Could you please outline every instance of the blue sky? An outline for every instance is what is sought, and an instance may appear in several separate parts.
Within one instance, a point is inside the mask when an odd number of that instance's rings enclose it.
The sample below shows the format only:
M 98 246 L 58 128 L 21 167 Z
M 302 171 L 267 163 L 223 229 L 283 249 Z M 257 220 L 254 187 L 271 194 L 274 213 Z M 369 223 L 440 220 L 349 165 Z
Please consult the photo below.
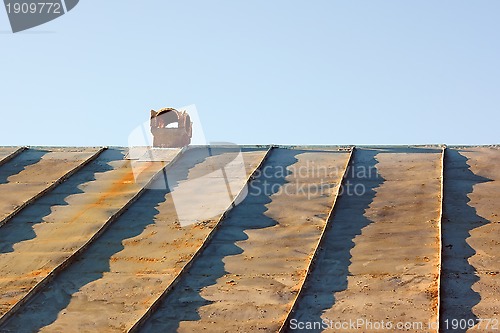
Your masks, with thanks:
M 128 134 L 149 117 L 149 110 L 168 106 L 179 107 L 196 104 L 207 140 L 239 143 L 328 144 L 421 144 L 425 143 L 478 144 L 498 143 L 498 126 L 500 103 L 500 2 L 495 0 L 461 1 L 375 1 L 260 1 L 167 1 L 81 0 L 79 5 L 62 17 L 26 32 L 11 34 L 5 10 L 0 7 L 0 106 L 1 118 L 0 145 L 127 145 Z

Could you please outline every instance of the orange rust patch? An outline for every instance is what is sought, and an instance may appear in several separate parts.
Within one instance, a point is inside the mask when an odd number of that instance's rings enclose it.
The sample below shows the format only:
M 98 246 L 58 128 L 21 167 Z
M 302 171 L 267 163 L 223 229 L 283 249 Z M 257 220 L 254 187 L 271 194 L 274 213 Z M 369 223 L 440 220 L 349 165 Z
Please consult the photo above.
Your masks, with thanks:
M 118 196 L 124 192 L 123 190 L 135 182 L 134 173 L 130 162 L 128 162 L 128 165 L 124 175 L 120 178 L 118 182 L 112 184 L 108 189 L 101 193 L 100 197 L 94 202 L 86 205 L 81 209 L 79 211 L 74 217 L 70 219 L 69 223 L 72 223 L 79 219 L 84 213 L 93 208 L 100 206 L 110 197 L 114 197 Z M 155 162 L 145 162 L 135 167 L 135 174 L 140 174 L 155 165 Z
M 426 295 L 431 299 L 431 308 L 435 315 L 437 315 L 439 310 L 438 307 L 439 297 L 438 282 L 439 276 L 435 273 L 434 276 L 435 281 L 430 288 L 425 291 Z
M 111 257 L 110 260 L 112 262 L 124 261 L 131 262 L 162 262 L 163 258 L 142 257 L 136 258 L 138 257 Z
M 438 293 L 437 288 L 434 288 L 426 290 L 426 293 L 429 297 L 430 298 L 434 300 L 434 302 L 432 302 L 437 304 L 437 299 Z
M 41 269 L 33 271 L 28 274 L 27 273 L 27 277 L 34 277 L 42 275 L 48 275 L 50 272 L 50 270 L 46 269 Z
M 6 303 L 10 306 L 13 306 L 17 303 L 19 299 L 13 299 L 9 301 Z

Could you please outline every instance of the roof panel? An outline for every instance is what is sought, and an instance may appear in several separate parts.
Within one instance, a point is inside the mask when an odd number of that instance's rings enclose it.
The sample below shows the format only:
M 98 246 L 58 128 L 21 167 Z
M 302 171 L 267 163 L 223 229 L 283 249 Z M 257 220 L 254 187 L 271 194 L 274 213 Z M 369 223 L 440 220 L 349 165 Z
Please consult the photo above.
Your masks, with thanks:
M 3 253 L 0 257 L 0 265 L 4 278 L 0 280 L 0 290 L 1 296 L 0 313 L 3 315 L 12 310 L 18 302 L 23 302 L 41 282 L 45 283 L 48 276 L 88 242 L 93 237 L 113 221 L 113 216 L 120 213 L 129 203 L 136 198 L 152 178 L 166 165 L 162 162 L 145 162 L 135 168 L 137 162 L 123 160 L 123 154 L 115 150 L 107 150 L 93 163 L 91 163 L 80 172 L 93 175 L 94 179 L 86 183 L 87 187 L 81 190 L 79 182 L 65 182 L 63 193 L 68 191 L 72 193 L 63 198 L 57 192 L 46 194 L 44 202 L 39 208 L 35 201 L 27 212 L 32 216 L 22 214 L 0 229 Z M 39 167 L 29 171 L 42 175 L 54 175 L 54 170 L 46 170 Z M 66 170 L 64 161 L 50 159 L 58 165 L 56 169 Z M 76 162 L 71 159 L 71 153 L 64 153 L 64 157 L 71 166 Z M 49 153 L 37 151 L 42 160 L 44 155 Z M 23 238 L 22 230 L 32 235 Z M 29 178 L 17 177 L 29 183 Z M 55 167 L 53 162 L 45 167 Z M 36 159 L 29 155 L 32 161 Z M 47 202 L 51 206 L 48 210 Z M 10 275 L 13 270 L 16 274 Z
M 150 189 L 129 208 L 86 252 L 79 260 L 56 279 L 56 287 L 47 288 L 28 307 L 8 324 L 15 329 L 25 328 L 36 330 L 45 325 L 47 331 L 62 330 L 69 325 L 78 330 L 84 330 L 90 327 L 98 331 L 121 331 L 125 328 L 130 328 L 148 309 L 175 277 L 188 259 L 194 255 L 231 201 L 223 201 L 221 207 L 218 200 L 227 188 L 224 178 L 215 183 L 210 176 L 216 166 L 223 167 L 234 158 L 234 151 L 224 150 L 208 153 L 207 149 L 194 149 L 187 152 L 168 168 L 170 189 Z M 252 151 L 242 151 L 243 174 L 248 176 L 264 156 L 267 150 L 259 149 Z M 197 224 L 180 225 L 178 213 L 180 204 L 190 205 L 190 214 Z M 211 207 L 219 205 L 217 215 L 206 215 L 202 209 L 192 206 L 198 202 Z M 246 185 L 246 179 L 234 178 L 228 180 L 234 193 Z M 197 179 L 203 179 L 195 187 L 191 183 Z M 59 297 L 61 302 L 50 302 L 55 297 Z M 178 202 L 186 199 L 185 203 Z M 54 306 L 47 306 L 48 302 Z
M 298 310 L 293 318 L 312 322 L 327 319 L 336 322 L 356 322 L 361 315 L 373 322 L 379 323 L 389 318 L 395 322 L 417 321 L 424 322 L 437 320 L 436 298 L 431 296 L 438 295 L 439 257 L 439 228 L 441 179 L 441 152 L 411 153 L 398 149 L 374 150 L 358 149 L 355 154 L 353 169 L 358 172 L 350 173 L 345 183 L 351 183 L 351 192 L 347 191 L 341 198 L 323 247 L 318 256 L 318 262 L 306 286 L 304 299 L 299 302 Z M 375 168 L 377 182 L 366 183 L 362 169 Z M 370 331 L 369 327 L 359 327 L 358 331 Z M 335 330 L 341 332 L 352 331 L 352 326 L 344 330 Z M 318 299 L 315 295 L 325 295 Z
M 500 286 L 498 276 L 500 272 L 500 204 L 498 200 L 500 196 L 500 171 L 498 167 L 500 163 L 500 152 L 499 148 L 483 147 L 469 147 L 462 149 L 449 149 L 447 153 L 447 164 L 453 164 L 453 169 L 445 173 L 445 194 L 444 198 L 445 216 L 443 223 L 443 275 L 442 282 L 443 294 L 442 301 L 444 318 L 461 318 L 474 321 L 476 330 L 486 331 L 485 323 L 480 327 L 478 318 L 498 318 L 496 314 L 500 313 Z M 444 327 L 443 332 L 451 332 L 453 327 Z
M 60 148 L 47 150 L 35 149 L 26 150 L 2 166 L 0 166 L 0 227 L 4 224 L 14 215 L 37 198 L 42 196 L 74 173 L 99 154 L 103 149 L 89 149 L 85 148 L 79 149 Z
M 0 147 L 0 165 L 1 165 L 5 163 L 14 157 L 25 149 L 24 147 Z
M 213 331 L 222 327 L 229 331 L 253 331 L 265 326 L 269 331 L 275 331 L 291 305 L 295 294 L 309 264 L 310 257 L 317 243 L 334 199 L 335 185 L 322 188 L 316 170 L 340 170 L 340 172 L 328 172 L 323 179 L 324 184 L 339 184 L 348 160 L 348 152 L 285 149 L 275 149 L 261 168 L 262 172 L 250 185 L 250 191 L 246 199 L 230 213 L 204 252 L 190 270 L 186 279 L 180 282 L 143 329 L 147 332 L 168 331 L 192 331 L 201 326 Z M 247 217 L 250 209 L 254 215 L 250 218 L 239 215 L 242 210 Z M 320 199 L 313 205 L 313 199 Z M 301 172 L 303 177 L 296 177 Z M 258 319 L 253 321 L 248 318 Z

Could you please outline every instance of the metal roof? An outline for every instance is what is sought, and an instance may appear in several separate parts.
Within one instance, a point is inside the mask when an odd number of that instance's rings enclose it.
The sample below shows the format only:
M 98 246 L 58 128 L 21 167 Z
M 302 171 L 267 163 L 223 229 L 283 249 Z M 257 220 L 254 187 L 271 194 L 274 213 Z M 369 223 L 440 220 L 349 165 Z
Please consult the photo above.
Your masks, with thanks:
M 484 331 L 487 319 L 500 320 L 500 203 L 500 150 L 495 146 L 482 147 L 410 146 L 269 146 L 199 146 L 180 149 L 102 147 L 0 147 L 0 332 L 177 332 L 251 332 L 320 331 L 351 332 L 398 331 L 397 325 L 404 325 L 407 332 L 465 332 L 467 324 Z

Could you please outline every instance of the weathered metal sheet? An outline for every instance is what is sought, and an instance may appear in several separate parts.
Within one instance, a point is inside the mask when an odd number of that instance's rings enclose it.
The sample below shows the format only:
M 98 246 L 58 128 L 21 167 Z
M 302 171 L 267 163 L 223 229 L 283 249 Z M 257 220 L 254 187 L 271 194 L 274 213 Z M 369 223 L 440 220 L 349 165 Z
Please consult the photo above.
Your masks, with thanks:
M 31 148 L 10 159 L 17 148 L 0 148 L 0 210 L 10 211 L 12 219 L 0 229 L 0 317 L 0 332 L 67 331 L 125 332 L 151 309 L 153 314 L 142 328 L 143 332 L 172 331 L 277 331 L 295 300 L 297 305 L 290 330 L 299 323 L 322 325 L 317 331 L 336 325 L 331 332 L 362 332 L 399 331 L 384 325 L 407 324 L 406 332 L 436 332 L 440 305 L 440 332 L 488 331 L 488 319 L 491 332 L 500 311 L 499 253 L 500 239 L 499 203 L 500 153 L 499 147 L 448 147 L 442 184 L 441 150 L 434 146 L 406 147 L 366 147 L 358 149 L 327 228 L 326 223 L 349 152 L 347 147 L 317 147 L 277 146 L 248 189 L 250 194 L 215 227 L 225 209 L 244 187 L 250 172 L 259 164 L 266 151 L 265 147 L 202 146 L 188 149 L 167 173 L 168 188 L 162 178 L 150 185 L 149 181 L 179 151 L 167 149 L 137 150 L 133 157 L 128 149 L 112 148 L 79 170 L 98 148 Z M 325 239 L 317 253 L 315 265 L 309 266 L 322 231 Z M 49 192 L 50 186 L 78 168 L 78 172 Z M 155 305 L 164 292 L 166 296 L 158 310 Z M 440 207 L 445 207 L 440 231 Z M 313 268 L 306 280 L 306 268 Z M 302 285 L 301 297 L 295 298 Z
M 26 148 L 22 147 L 0 147 L 0 165 L 4 164 L 8 161 L 16 156 L 20 153 Z
M 234 194 L 245 186 L 248 174 L 255 168 L 266 153 L 266 149 L 244 149 L 242 153 L 234 149 L 195 149 L 187 151 L 168 171 L 168 184 L 170 189 L 160 188 L 149 190 L 128 209 L 78 260 L 74 265 L 70 266 L 47 287 L 41 291 L 20 313 L 5 325 L 4 329 L 18 332 L 39 330 L 49 332 L 70 330 L 108 332 L 121 332 L 131 327 L 148 309 L 181 270 L 184 264 L 199 248 L 219 217 L 230 204 L 227 184 Z M 182 214 L 189 215 L 185 220 L 193 222 L 181 226 Z M 204 210 L 203 206 L 220 208 L 217 210 Z M 68 238 L 61 245 L 68 243 Z M 189 204 L 191 209 L 185 210 Z
M 0 167 L 0 226 L 35 199 L 45 194 L 90 160 L 94 158 L 101 152 L 102 148 L 83 148 L 79 149 L 71 148 L 55 148 L 46 150 L 36 149 L 32 149 L 26 150 L 6 164 Z
M 447 149 L 445 161 L 445 183 L 443 233 L 443 251 L 441 328 L 442 332 L 492 332 L 500 329 L 500 214 L 500 204 L 498 199 L 500 195 L 500 152 L 499 148 L 475 147 L 459 149 Z
M 173 290 L 159 309 L 142 328 L 146 332 L 172 331 L 189 332 L 200 330 L 219 331 L 222 327 L 229 332 L 276 331 L 290 307 L 308 266 L 310 257 L 318 241 L 334 199 L 334 194 L 345 168 L 349 153 L 330 150 L 310 150 L 274 149 L 259 174 L 251 184 L 249 194 L 241 204 L 232 210 L 202 254 L 195 262 L 184 278 Z
M 298 302 L 299 306 L 289 327 L 290 331 L 306 328 L 313 331 L 332 330 L 336 332 L 374 332 L 403 331 L 395 328 L 398 323 L 415 323 L 425 325 L 421 328 L 403 329 L 409 332 L 436 332 L 438 283 L 440 257 L 439 250 L 439 235 L 441 179 L 441 149 L 383 149 L 356 149 L 353 165 L 346 178 L 348 185 L 338 203 L 322 249 L 318 255 L 318 262 L 306 284 L 304 297 Z M 430 321 L 435 328 L 425 327 Z M 389 322 L 396 326 L 392 328 L 386 326 Z
M 134 162 L 123 160 L 123 150 L 111 149 L 102 153 L 98 158 L 53 191 L 35 202 L 0 229 L 0 272 L 0 314 L 4 316 L 26 298 L 37 285 L 48 277 L 101 230 L 113 217 L 118 212 L 134 198 L 165 165 L 165 162 Z M 45 158 L 55 161 L 50 164 L 57 168 L 58 163 L 65 164 L 60 158 L 68 158 L 67 152 L 55 152 Z M 49 170 L 29 170 L 34 174 L 54 174 Z
M 328 230 L 331 226 L 331 221 L 336 209 L 341 194 L 343 190 L 348 184 L 347 179 L 349 169 L 350 170 L 353 160 L 353 156 L 355 152 L 355 147 L 352 147 L 349 151 L 349 156 L 345 170 L 339 182 L 339 186 L 334 194 L 335 198 L 326 219 L 326 224 L 322 231 L 313 253 L 312 253 L 308 267 L 304 278 L 299 286 L 299 290 L 296 295 L 294 300 L 278 331 L 278 333 L 283 333 L 289 331 L 290 322 L 295 316 L 299 301 L 301 300 L 305 293 L 305 287 L 308 280 L 317 263 L 318 255 L 324 244 Z

